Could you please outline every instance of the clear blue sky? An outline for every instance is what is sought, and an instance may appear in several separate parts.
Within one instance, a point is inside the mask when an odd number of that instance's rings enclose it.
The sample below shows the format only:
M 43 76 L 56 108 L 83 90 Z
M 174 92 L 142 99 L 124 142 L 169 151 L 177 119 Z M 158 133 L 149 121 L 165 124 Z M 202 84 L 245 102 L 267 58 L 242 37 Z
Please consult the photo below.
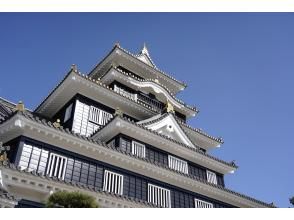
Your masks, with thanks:
M 269 13 L 265 14 L 238 13 L 146 14 L 135 13 L 131 14 L 116 13 L 46 14 L 37 13 L 31 14 L 10 14 L 0 13 L 0 64 L 1 70 L 0 96 L 16 102 L 22 99 L 27 107 L 34 109 L 64 76 L 74 62 L 82 73 L 88 73 L 109 51 L 118 40 L 124 48 L 137 53 L 145 41 L 154 62 L 159 68 L 188 83 L 188 88 L 179 95 L 186 103 L 196 105 L 201 112 L 189 122 L 192 126 L 201 128 L 214 136 L 222 136 L 225 142 L 220 149 L 216 149 L 213 154 L 225 160 L 235 160 L 240 167 L 235 174 L 226 175 L 226 187 L 268 202 L 273 202 L 280 207 L 290 207 L 288 198 L 294 194 L 294 182 L 293 161 L 294 103 L 293 99 L 294 89 L 294 14 Z

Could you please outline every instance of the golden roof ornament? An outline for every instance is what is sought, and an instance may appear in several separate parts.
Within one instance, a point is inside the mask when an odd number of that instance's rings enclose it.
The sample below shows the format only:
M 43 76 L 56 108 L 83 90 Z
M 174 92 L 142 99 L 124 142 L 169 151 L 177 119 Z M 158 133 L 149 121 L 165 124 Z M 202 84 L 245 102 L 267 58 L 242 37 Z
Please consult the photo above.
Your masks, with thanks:
M 25 109 L 24 105 L 22 101 L 19 101 L 17 105 L 16 106 L 16 110 L 19 111 L 23 111 L 21 112 L 25 111 Z
M 6 164 L 10 161 L 9 160 L 7 156 L 7 151 L 11 150 L 10 149 L 10 146 L 3 146 L 3 144 L 4 143 L 0 142 L 0 162 L 4 163 L 2 164 Z
M 60 123 L 60 119 L 57 119 L 56 122 L 53 123 L 53 126 L 56 128 L 60 128 L 61 127 Z
M 114 114 L 116 116 L 121 116 L 122 118 L 123 114 L 123 113 L 119 107 L 117 107 Z
M 169 113 L 175 113 L 173 105 L 168 101 L 167 100 L 166 108 L 166 112 Z

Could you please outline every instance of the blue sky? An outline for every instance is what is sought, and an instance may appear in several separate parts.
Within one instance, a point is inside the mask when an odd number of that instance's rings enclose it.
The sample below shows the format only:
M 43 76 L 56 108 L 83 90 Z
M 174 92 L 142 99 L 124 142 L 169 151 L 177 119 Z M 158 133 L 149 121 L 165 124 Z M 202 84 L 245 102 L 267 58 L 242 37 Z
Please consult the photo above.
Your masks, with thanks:
M 227 161 L 235 160 L 240 167 L 235 174 L 228 174 L 225 179 L 227 187 L 267 202 L 273 202 L 280 207 L 290 207 L 288 198 L 294 194 L 294 186 L 293 158 L 294 152 L 293 141 L 294 121 L 293 117 L 294 107 L 293 97 L 294 67 L 294 13 L 192 13 L 188 14 L 176 13 L 131 13 L 71 13 L 57 14 L 35 13 L 31 14 L 17 13 L 0 13 L 0 96 L 15 102 L 23 100 L 26 106 L 33 109 L 40 103 L 69 70 L 71 64 L 75 63 L 81 72 L 88 73 L 111 49 L 115 42 L 120 42 L 121 46 L 135 53 L 140 50 L 145 41 L 153 60 L 159 68 L 188 84 L 188 88 L 178 96 L 186 102 L 200 108 L 200 113 L 189 122 L 193 127 L 201 128 L 213 136 L 222 136 L 225 142 L 220 149 L 216 149 L 213 154 Z

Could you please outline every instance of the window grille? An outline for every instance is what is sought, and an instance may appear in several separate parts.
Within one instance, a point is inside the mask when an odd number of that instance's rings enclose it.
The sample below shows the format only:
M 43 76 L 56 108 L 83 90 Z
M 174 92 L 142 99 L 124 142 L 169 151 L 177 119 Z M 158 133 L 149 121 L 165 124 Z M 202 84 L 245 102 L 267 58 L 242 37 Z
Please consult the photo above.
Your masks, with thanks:
M 49 177 L 56 177 L 61 179 L 64 180 L 65 173 L 67 164 L 67 158 L 54 153 L 51 153 L 49 157 L 49 160 L 47 170 L 47 175 L 49 175 Z
M 122 195 L 123 193 L 123 175 L 118 174 L 107 170 L 105 170 L 104 175 L 104 179 L 103 190 L 108 192 L 117 194 Z
M 137 94 L 134 94 L 127 91 L 121 88 L 116 85 L 114 85 L 114 91 L 125 97 L 132 99 L 130 100 L 135 100 L 136 102 L 137 98 Z
M 104 125 L 113 117 L 112 114 L 106 112 L 100 109 L 93 106 L 90 107 L 89 121 L 93 122 L 100 125 Z
M 136 141 L 132 141 L 132 154 L 142 158 L 145 158 L 145 145 L 137 142 Z
M 70 119 L 72 111 L 72 108 L 73 104 L 71 104 L 71 105 L 67 107 L 65 113 L 64 122 L 65 122 Z
M 168 155 L 168 160 L 169 168 L 170 168 L 183 173 L 188 174 L 188 163 L 185 161 L 178 158 L 174 157 L 170 155 Z
M 207 171 L 207 181 L 210 183 L 217 184 L 217 178 L 215 173 L 208 170 Z
M 165 207 L 165 208 L 169 208 L 171 207 L 171 203 L 170 190 L 157 186 L 152 184 L 148 184 L 148 202 L 149 202 L 158 206 Z
M 208 202 L 202 201 L 204 200 L 195 199 L 195 208 L 213 208 L 213 204 Z

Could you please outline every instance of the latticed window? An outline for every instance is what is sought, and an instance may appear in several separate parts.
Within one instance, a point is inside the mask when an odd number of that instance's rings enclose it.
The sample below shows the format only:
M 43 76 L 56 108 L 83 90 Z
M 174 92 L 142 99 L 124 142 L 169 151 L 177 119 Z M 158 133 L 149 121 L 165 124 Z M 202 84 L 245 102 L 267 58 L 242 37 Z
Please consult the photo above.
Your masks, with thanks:
M 168 156 L 168 160 L 169 168 L 170 168 L 183 173 L 188 174 L 188 163 L 185 161 L 178 158 L 174 157 L 170 155 Z
M 207 171 L 207 181 L 214 184 L 217 184 L 217 178 L 215 173 L 208 170 Z
M 170 190 L 157 186 L 152 184 L 148 184 L 148 202 L 149 202 L 158 206 L 167 208 L 171 207 L 171 201 Z
M 145 158 L 145 145 L 135 141 L 132 141 L 132 154 L 142 158 Z
M 93 106 L 90 107 L 89 117 L 89 121 L 93 122 L 100 125 L 104 125 L 113 117 L 112 114 L 111 114 L 100 109 Z
M 196 199 L 195 200 L 195 208 L 213 208 L 213 204 L 202 200 Z
M 55 177 L 59 178 L 63 180 L 65 176 L 65 174 L 67 163 L 67 158 L 54 153 L 50 153 L 47 170 L 47 175 L 49 175 L 49 177 Z
M 117 194 L 122 195 L 123 193 L 123 175 L 118 174 L 107 170 L 105 170 L 104 175 L 104 177 L 103 190 L 108 192 Z

